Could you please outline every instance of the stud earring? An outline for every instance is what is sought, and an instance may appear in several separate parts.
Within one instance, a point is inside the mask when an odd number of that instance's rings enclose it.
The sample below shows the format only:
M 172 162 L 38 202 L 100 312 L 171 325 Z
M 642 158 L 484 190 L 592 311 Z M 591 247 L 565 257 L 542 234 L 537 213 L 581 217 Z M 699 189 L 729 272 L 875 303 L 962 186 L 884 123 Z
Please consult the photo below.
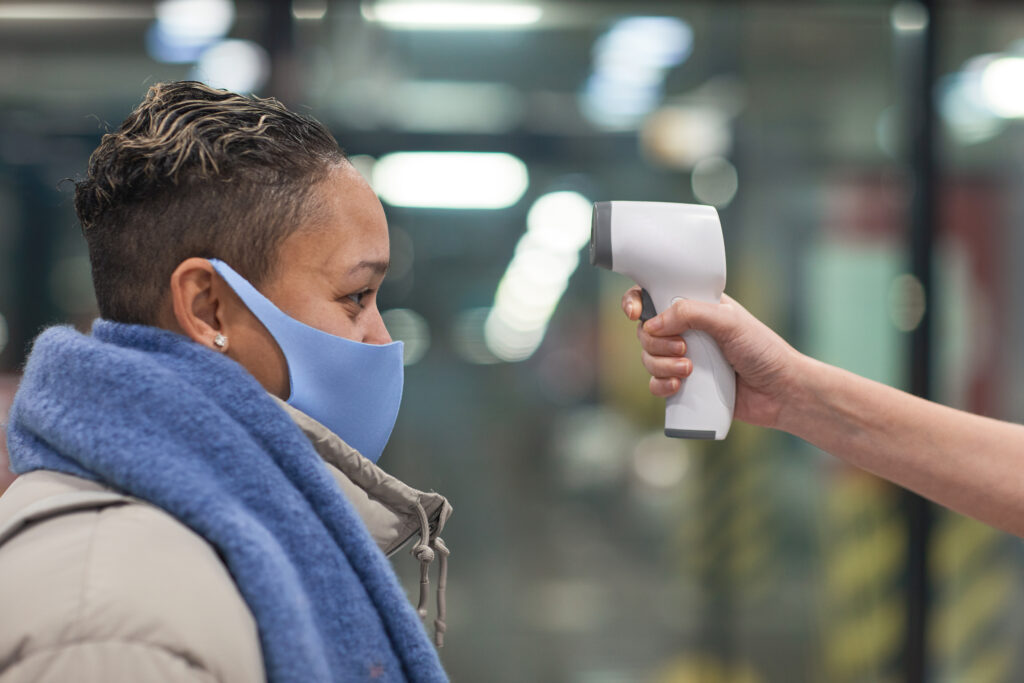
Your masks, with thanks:
M 227 337 L 222 334 L 218 333 L 213 340 L 213 344 L 220 350 L 225 350 L 227 345 Z

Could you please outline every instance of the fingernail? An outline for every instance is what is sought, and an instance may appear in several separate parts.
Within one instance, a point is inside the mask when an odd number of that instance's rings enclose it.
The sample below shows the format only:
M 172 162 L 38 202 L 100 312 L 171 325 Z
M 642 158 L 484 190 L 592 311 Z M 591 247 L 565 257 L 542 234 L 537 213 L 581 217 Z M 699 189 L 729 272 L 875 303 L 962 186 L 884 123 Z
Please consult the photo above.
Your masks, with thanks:
M 628 318 L 632 319 L 633 309 L 634 309 L 634 305 L 632 301 L 628 301 L 626 305 L 626 313 Z
M 672 345 L 671 349 L 674 355 L 682 355 L 685 351 L 686 347 L 684 342 L 677 342 Z
M 645 329 L 650 332 L 656 332 L 662 328 L 663 324 L 659 315 L 648 320 L 645 324 Z
M 690 368 L 690 361 L 686 360 L 682 360 L 676 364 L 678 371 L 682 373 L 687 373 Z

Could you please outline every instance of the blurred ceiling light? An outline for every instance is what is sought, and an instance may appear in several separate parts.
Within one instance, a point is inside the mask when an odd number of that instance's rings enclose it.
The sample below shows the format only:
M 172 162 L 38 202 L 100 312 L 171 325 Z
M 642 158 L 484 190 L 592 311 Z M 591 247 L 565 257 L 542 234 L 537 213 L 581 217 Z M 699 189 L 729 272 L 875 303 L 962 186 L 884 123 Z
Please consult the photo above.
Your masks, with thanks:
M 1024 57 L 1016 56 L 1000 56 L 989 62 L 984 68 L 981 75 L 981 90 L 986 102 L 993 113 L 1003 118 L 1024 118 Z
M 178 40 L 204 44 L 226 35 L 234 21 L 235 15 L 235 8 L 232 0 L 161 0 L 156 3 L 155 12 L 157 21 L 165 34 Z
M 428 30 L 462 30 L 516 28 L 529 26 L 539 21 L 543 13 L 542 9 L 534 4 L 520 3 L 378 1 L 374 2 L 364 2 L 361 6 L 362 15 L 367 21 L 378 22 L 397 29 Z
M 593 206 L 589 199 L 576 192 L 568 191 L 559 191 L 543 195 L 536 200 L 529 211 L 527 217 L 528 235 L 538 235 L 557 253 L 577 253 L 589 240 Z
M 592 208 L 590 200 L 576 192 L 560 191 L 546 194 L 537 199 L 527 215 L 527 230 L 518 243 L 511 261 L 497 288 L 494 305 L 488 315 L 484 329 L 484 338 L 488 349 L 497 358 L 509 362 L 526 360 L 539 348 L 551 317 L 568 285 L 569 279 L 578 266 L 580 249 L 588 243 Z
M 326 16 L 328 8 L 327 0 L 292 0 L 292 14 L 295 19 L 300 20 L 318 20 L 322 19 Z
M 493 309 L 485 321 L 484 330 L 484 338 L 487 349 L 499 360 L 507 362 L 515 362 L 527 359 L 536 351 L 543 339 L 547 328 L 534 328 L 527 331 L 510 325 L 506 319 L 495 314 Z
M 270 59 L 264 48 L 254 42 L 245 40 L 223 40 L 203 51 L 195 68 L 193 77 L 215 88 L 220 88 L 240 93 L 249 93 L 259 90 L 265 83 L 270 73 Z
M 676 17 L 628 17 L 617 22 L 594 44 L 594 69 L 584 88 L 581 105 L 584 115 L 599 125 L 610 128 L 631 128 L 660 103 L 665 77 L 669 69 L 684 62 L 692 52 L 693 32 L 688 23 Z
M 603 74 L 592 74 L 586 83 L 582 103 L 582 113 L 592 122 L 609 129 L 631 129 L 649 112 L 656 107 L 660 99 L 660 90 L 653 85 L 623 84 Z
M 894 5 L 890 14 L 890 19 L 893 29 L 901 33 L 910 33 L 923 31 L 929 24 L 929 13 L 926 7 L 915 0 L 902 0 Z
M 642 150 L 649 159 L 662 166 L 683 170 L 690 170 L 702 159 L 728 154 L 732 147 L 732 134 L 726 113 L 712 106 L 666 106 L 652 113 L 645 121 L 641 130 L 640 139 Z
M 524 195 L 529 183 L 528 171 L 525 164 L 515 156 L 502 153 L 453 152 L 396 152 L 382 157 L 374 164 L 372 185 L 379 196 L 390 205 L 410 207 L 464 209 L 499 209 L 514 205 Z
M 430 334 L 429 327 L 425 319 L 418 313 L 409 309 L 400 308 L 385 311 L 381 314 L 387 329 L 393 339 L 404 343 L 404 350 L 403 363 L 408 366 L 419 362 L 426 353 L 430 345 Z
M 594 47 L 595 70 L 610 70 L 623 69 L 634 72 L 634 78 L 650 78 L 642 70 L 647 69 L 668 69 L 684 62 L 692 52 L 693 42 L 693 31 L 687 22 L 675 17 L 653 17 L 630 17 L 619 20 L 597 42 Z
M 982 143 L 995 137 L 1006 128 L 1006 121 L 993 113 L 987 104 L 981 90 L 981 68 L 976 68 L 971 60 L 963 71 L 943 78 L 939 84 L 939 112 L 951 135 L 957 142 L 967 145 Z
M 154 15 L 152 8 L 144 5 L 128 5 L 124 3 L 55 3 L 0 3 L 0 21 L 39 21 L 144 20 L 152 19 Z
M 579 256 L 575 251 L 569 252 L 552 249 L 552 244 L 535 233 L 528 233 L 521 238 L 515 250 L 514 263 L 519 267 L 532 272 L 531 278 L 540 281 L 549 280 L 557 282 L 569 277 L 577 267 L 579 260 Z
M 155 6 L 156 21 L 146 35 L 147 49 L 154 59 L 167 63 L 186 63 L 196 61 L 206 48 L 225 36 L 235 20 L 235 7 L 232 0 L 159 0 Z
M 733 164 L 723 157 L 715 157 L 703 160 L 694 167 L 691 177 L 691 183 L 694 194 L 699 202 L 721 208 L 731 203 L 738 189 L 738 177 L 736 169 Z
M 509 270 L 499 283 L 495 298 L 495 315 L 501 318 L 509 328 L 526 333 L 532 333 L 545 328 L 565 289 L 565 282 L 553 284 L 530 279 L 528 274 L 520 272 L 510 265 Z

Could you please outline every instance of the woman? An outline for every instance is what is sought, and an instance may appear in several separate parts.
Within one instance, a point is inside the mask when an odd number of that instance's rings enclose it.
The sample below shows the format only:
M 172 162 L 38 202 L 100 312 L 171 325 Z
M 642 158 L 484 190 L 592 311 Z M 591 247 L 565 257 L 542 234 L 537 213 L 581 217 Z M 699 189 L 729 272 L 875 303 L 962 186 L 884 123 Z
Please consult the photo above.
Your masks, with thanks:
M 388 268 L 388 229 L 380 203 L 323 126 L 272 101 L 248 98 L 188 82 L 156 85 L 116 132 L 104 136 L 76 190 L 75 204 L 88 245 L 100 314 L 90 336 L 54 327 L 37 338 L 12 409 L 8 437 L 12 467 L 21 475 L 0 500 L 0 681 L 254 681 L 445 680 L 439 659 L 385 558 L 415 535 L 425 585 L 430 560 L 440 557 L 442 590 L 446 549 L 438 534 L 452 510 L 442 496 L 417 492 L 375 467 L 396 418 L 402 387 L 402 345 L 392 343 L 377 308 L 377 292 Z M 438 636 L 443 635 L 443 593 L 439 592 Z

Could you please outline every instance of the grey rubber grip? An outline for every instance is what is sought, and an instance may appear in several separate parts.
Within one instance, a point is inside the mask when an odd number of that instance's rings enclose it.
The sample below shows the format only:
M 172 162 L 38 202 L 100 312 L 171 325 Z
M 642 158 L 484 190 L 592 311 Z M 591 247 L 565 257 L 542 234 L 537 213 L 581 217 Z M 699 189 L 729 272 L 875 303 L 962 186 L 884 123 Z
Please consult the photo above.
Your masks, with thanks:
M 668 429 L 666 428 L 664 433 L 668 437 L 690 439 L 716 439 L 716 432 L 712 430 L 688 430 Z
M 656 316 L 658 313 L 648 291 L 645 289 L 641 288 L 642 310 L 639 319 L 640 323 L 644 323 L 648 320 Z
M 598 202 L 593 204 L 592 228 L 590 246 L 590 264 L 610 270 L 613 270 L 613 258 L 611 238 L 611 219 L 612 209 L 611 202 Z

